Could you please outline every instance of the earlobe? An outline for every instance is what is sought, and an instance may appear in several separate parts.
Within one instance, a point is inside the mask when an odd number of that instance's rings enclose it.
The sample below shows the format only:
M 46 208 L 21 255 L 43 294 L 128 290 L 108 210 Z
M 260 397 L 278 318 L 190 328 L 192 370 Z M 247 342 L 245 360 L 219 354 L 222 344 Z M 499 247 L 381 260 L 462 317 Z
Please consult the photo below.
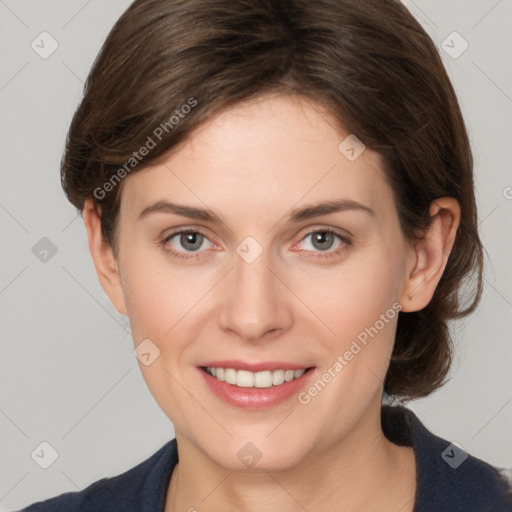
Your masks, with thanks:
M 430 206 L 431 226 L 423 239 L 417 241 L 411 249 L 412 253 L 410 260 L 413 264 L 413 268 L 406 269 L 406 275 L 400 301 L 404 312 L 419 311 L 428 305 L 442 276 L 455 240 L 456 234 L 460 221 L 460 206 L 454 198 L 444 197 L 435 200 Z
M 83 219 L 87 231 L 89 247 L 93 260 L 98 278 L 103 289 L 118 312 L 124 315 L 127 315 L 122 284 L 119 269 L 118 263 L 115 258 L 111 246 L 103 238 L 101 230 L 101 221 L 100 214 L 96 206 L 91 199 L 85 201 L 83 212 Z

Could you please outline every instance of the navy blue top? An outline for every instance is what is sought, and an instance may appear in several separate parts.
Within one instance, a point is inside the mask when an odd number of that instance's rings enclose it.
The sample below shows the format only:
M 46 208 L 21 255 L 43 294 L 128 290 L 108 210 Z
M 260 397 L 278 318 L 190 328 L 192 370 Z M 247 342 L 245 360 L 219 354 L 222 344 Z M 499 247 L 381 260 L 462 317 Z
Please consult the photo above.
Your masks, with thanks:
M 390 441 L 403 446 L 412 446 L 415 454 L 417 470 L 417 490 L 415 500 L 414 512 L 512 512 L 512 492 L 509 484 L 496 468 L 466 453 L 449 442 L 438 437 L 429 432 L 413 412 L 404 407 L 383 405 L 381 415 L 383 432 Z M 122 474 L 98 480 L 79 492 L 71 492 L 31 505 L 19 512 L 164 512 L 165 499 L 172 472 L 178 460 L 176 439 L 172 439 L 146 460 Z

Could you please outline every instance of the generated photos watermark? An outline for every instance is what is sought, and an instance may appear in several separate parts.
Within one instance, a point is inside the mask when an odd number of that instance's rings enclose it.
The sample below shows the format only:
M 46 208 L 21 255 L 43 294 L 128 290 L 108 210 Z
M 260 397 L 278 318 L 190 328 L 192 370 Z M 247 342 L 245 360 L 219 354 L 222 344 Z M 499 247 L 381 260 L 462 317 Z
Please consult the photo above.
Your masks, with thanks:
M 395 302 L 385 313 L 381 314 L 378 320 L 371 326 L 366 328 L 357 335 L 356 339 L 352 340 L 350 347 L 342 355 L 338 355 L 337 359 L 332 364 L 306 391 L 303 391 L 298 394 L 298 400 L 301 404 L 306 405 L 325 388 L 327 384 L 333 380 L 349 363 L 358 354 L 368 345 L 369 337 L 372 339 L 401 311 L 402 307 L 401 303 Z
M 146 141 L 138 150 L 133 152 L 132 157 L 111 176 L 101 187 L 97 187 L 93 192 L 94 197 L 98 200 L 104 199 L 108 193 L 112 191 L 150 152 L 153 149 L 163 140 L 164 135 L 169 133 L 191 112 L 192 108 L 196 107 L 198 103 L 195 98 L 190 97 L 187 102 L 174 112 L 166 122 L 162 123 L 153 130 L 152 134 L 147 137 Z

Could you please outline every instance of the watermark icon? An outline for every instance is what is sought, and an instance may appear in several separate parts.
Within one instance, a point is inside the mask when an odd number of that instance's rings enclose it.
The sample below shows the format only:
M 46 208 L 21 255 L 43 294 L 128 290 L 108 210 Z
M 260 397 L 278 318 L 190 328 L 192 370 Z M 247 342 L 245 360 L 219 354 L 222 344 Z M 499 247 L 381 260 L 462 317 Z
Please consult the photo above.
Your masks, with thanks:
M 237 246 L 236 251 L 239 256 L 247 263 L 251 263 L 255 261 L 263 252 L 263 248 L 261 246 L 252 236 L 248 236 Z
M 455 31 L 451 33 L 442 41 L 441 46 L 446 53 L 453 59 L 457 59 L 466 51 L 469 46 L 468 42 L 461 36 L 462 35 Z
M 368 343 L 368 336 L 372 339 L 392 320 L 393 320 L 402 308 L 401 304 L 395 302 L 385 313 L 381 314 L 372 326 L 366 328 L 358 334 L 355 340 L 352 340 L 350 348 L 343 353 L 343 355 L 339 355 L 334 363 L 305 391 L 298 393 L 298 400 L 301 404 L 306 405 L 325 388 L 327 384 L 331 382 Z
M 58 49 L 59 45 L 57 41 L 47 32 L 43 30 L 31 43 L 31 48 L 43 59 L 47 59 Z
M 512 186 L 506 186 L 503 191 L 503 196 L 506 198 L 504 199 L 511 200 L 512 198 Z
M 52 445 L 46 441 L 42 441 L 31 453 L 31 458 L 43 469 L 47 469 L 56 461 L 58 457 L 58 453 Z
M 94 197 L 98 200 L 104 199 L 108 193 L 112 191 L 150 152 L 153 149 L 163 140 L 164 134 L 167 134 L 175 128 L 197 104 L 197 100 L 191 97 L 188 101 L 175 111 L 166 122 L 162 123 L 153 130 L 152 134 L 147 137 L 146 141 L 138 150 L 133 152 L 132 155 L 125 164 L 121 167 L 100 187 L 95 188 L 93 192 Z
M 148 366 L 154 362 L 160 355 L 161 351 L 157 345 L 149 339 L 144 339 L 133 351 L 134 355 L 140 362 L 146 366 Z
M 444 461 L 454 469 L 458 468 L 468 457 L 468 454 L 465 450 L 458 442 L 453 442 L 442 452 L 441 456 Z
M 354 134 L 350 134 L 339 144 L 338 149 L 349 161 L 354 161 L 365 151 L 365 146 L 363 142 Z
M 31 251 L 42 263 L 46 263 L 49 261 L 57 254 L 58 250 L 57 246 L 47 237 L 43 237 L 33 246 Z
M 245 465 L 251 469 L 262 457 L 262 453 L 252 442 L 247 442 L 237 453 L 238 459 Z

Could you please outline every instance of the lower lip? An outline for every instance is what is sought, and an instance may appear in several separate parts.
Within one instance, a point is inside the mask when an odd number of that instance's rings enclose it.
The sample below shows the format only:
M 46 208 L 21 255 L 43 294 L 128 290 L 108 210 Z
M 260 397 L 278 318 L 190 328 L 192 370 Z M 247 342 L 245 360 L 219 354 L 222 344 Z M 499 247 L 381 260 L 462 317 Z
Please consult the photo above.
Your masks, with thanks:
M 198 368 L 206 383 L 210 390 L 220 398 L 229 404 L 238 407 L 248 409 L 262 409 L 272 407 L 283 402 L 299 392 L 304 386 L 314 372 L 314 368 L 308 369 L 301 377 L 277 386 L 273 386 L 266 388 L 248 388 L 240 387 L 220 381 L 210 375 L 202 369 Z

